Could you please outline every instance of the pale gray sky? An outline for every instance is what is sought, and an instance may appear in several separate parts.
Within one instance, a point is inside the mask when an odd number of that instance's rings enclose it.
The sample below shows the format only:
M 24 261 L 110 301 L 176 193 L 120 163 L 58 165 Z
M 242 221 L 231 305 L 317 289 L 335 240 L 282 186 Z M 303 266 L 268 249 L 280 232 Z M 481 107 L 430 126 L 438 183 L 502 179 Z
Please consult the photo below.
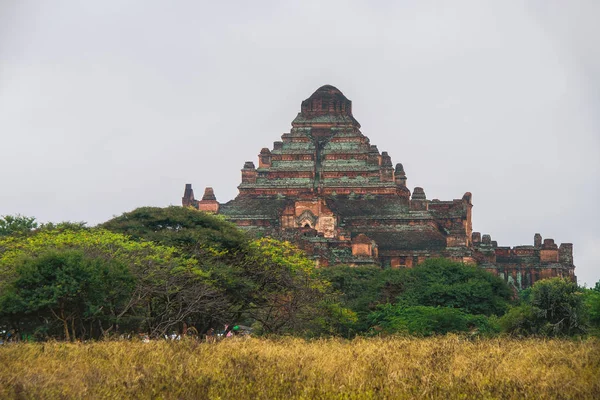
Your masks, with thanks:
M 502 245 L 532 244 L 535 232 L 573 245 L 579 280 L 591 285 L 600 279 L 600 2 L 594 0 L 472 1 L 160 1 L 0 0 L 0 215 L 19 213 L 37 217 L 39 221 L 83 220 L 92 225 L 140 206 L 179 204 L 185 183 L 193 183 L 198 196 L 205 186 L 213 186 L 221 203 L 236 196 L 242 164 L 288 131 L 302 101 L 322 84 L 333 84 L 352 100 L 354 114 L 370 141 L 406 167 L 409 188 L 422 185 L 429 199 L 459 199 L 467 190 L 473 193 L 474 230 L 489 234 Z

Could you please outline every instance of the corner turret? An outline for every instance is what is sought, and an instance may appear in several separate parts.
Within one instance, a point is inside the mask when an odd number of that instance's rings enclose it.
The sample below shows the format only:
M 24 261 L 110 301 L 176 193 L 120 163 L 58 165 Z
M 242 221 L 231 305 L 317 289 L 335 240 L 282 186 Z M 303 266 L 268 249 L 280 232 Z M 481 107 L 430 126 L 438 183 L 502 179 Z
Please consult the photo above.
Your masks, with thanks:
M 385 182 L 394 182 L 394 170 L 392 162 L 388 152 L 384 151 L 381 155 L 380 177 L 380 181 Z
M 370 145 L 367 162 L 371 165 L 379 165 L 380 161 L 380 154 L 378 149 L 376 145 Z
M 259 155 L 259 168 L 270 168 L 271 164 L 271 153 L 269 149 L 267 148 L 262 148 Z
M 410 205 L 410 209 L 414 211 L 424 211 L 428 210 L 428 201 L 425 194 L 423 187 L 415 187 L 413 191 L 411 200 Z
M 217 201 L 212 187 L 206 187 L 202 200 L 198 201 L 198 206 L 199 210 L 211 213 L 218 213 L 219 208 L 219 204 Z
M 196 205 L 196 201 L 194 197 L 194 193 L 192 188 L 192 184 L 186 184 L 185 187 L 184 194 L 182 198 L 182 206 L 185 207 L 195 207 Z
M 535 233 L 534 238 L 534 248 L 539 249 L 542 247 L 542 237 L 540 233 Z
M 242 171 L 241 169 L 242 175 L 242 184 L 247 183 L 256 183 L 257 175 L 257 171 L 255 166 L 253 162 L 251 161 L 246 161 L 244 164 Z
M 402 164 L 401 163 L 397 163 L 395 169 L 394 175 L 395 177 L 395 181 L 397 186 L 406 186 L 407 177 Z

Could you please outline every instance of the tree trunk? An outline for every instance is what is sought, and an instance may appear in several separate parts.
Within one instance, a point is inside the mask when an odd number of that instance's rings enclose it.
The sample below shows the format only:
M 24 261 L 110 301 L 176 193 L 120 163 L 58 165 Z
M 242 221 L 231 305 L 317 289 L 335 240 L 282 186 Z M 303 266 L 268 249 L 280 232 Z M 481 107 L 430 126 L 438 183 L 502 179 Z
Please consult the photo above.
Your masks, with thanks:
M 65 318 L 64 311 L 64 305 L 61 305 L 60 312 L 60 319 L 62 320 L 65 333 L 65 339 L 66 341 L 70 341 L 70 337 L 68 323 L 67 319 Z
M 75 317 L 72 317 L 71 322 L 72 335 L 73 341 L 76 341 L 76 336 L 75 321 Z
M 69 330 L 67 322 L 67 320 L 63 319 L 62 319 L 64 331 L 65 337 L 65 341 L 70 341 L 70 337 Z

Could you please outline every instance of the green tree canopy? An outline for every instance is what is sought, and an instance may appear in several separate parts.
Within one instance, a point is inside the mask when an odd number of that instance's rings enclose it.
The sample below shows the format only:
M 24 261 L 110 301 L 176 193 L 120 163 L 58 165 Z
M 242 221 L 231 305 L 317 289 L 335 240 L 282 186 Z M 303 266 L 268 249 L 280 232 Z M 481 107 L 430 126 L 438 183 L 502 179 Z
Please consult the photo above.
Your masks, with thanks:
M 600 336 L 600 290 L 600 286 L 599 281 L 594 289 L 588 289 L 584 290 L 584 303 L 586 310 L 591 333 L 595 335 Z
M 18 214 L 16 215 L 12 215 L 0 216 L 0 236 L 5 236 L 15 234 L 19 234 L 26 233 L 38 227 L 35 217 L 28 217 Z
M 567 279 L 559 278 L 552 278 L 539 281 L 534 284 L 526 300 L 519 306 L 513 308 L 500 320 L 504 331 L 514 334 L 530 334 L 548 336 L 565 336 L 585 333 L 587 329 L 587 311 L 584 304 L 584 295 L 582 289 L 578 288 L 577 284 Z
M 110 314 L 105 318 L 100 318 L 99 322 L 105 324 L 94 326 L 105 334 L 128 324 L 138 326 L 158 337 L 184 323 L 193 323 L 210 315 L 213 319 L 226 312 L 226 303 L 220 290 L 214 287 L 208 273 L 199 267 L 196 259 L 180 256 L 176 248 L 143 241 L 134 241 L 123 235 L 105 230 L 78 227 L 75 231 L 67 228 L 57 230 L 41 229 L 29 236 L 7 236 L 0 239 L 0 297 L 4 298 L 4 306 L 0 313 L 0 319 L 15 329 L 21 329 L 21 322 L 27 319 L 21 317 L 40 309 L 40 305 L 34 302 L 17 302 L 23 282 L 32 279 L 31 271 L 43 271 L 43 263 L 64 266 L 58 269 L 80 275 L 81 280 L 88 279 L 89 265 L 104 266 L 124 266 L 135 282 L 134 288 L 122 308 L 114 307 L 103 310 Z M 10 304 L 29 304 L 30 309 L 11 309 Z M 55 281 L 64 276 L 54 278 L 48 274 L 49 283 Z M 75 251 L 82 256 L 77 258 L 69 251 Z M 89 297 L 93 291 L 82 291 Z M 87 328 L 83 325 L 78 328 L 80 332 Z M 92 298 L 88 298 L 89 304 L 95 304 Z M 82 311 L 76 316 L 81 321 Z M 39 272 L 36 276 L 46 276 Z M 73 282 L 79 281 L 73 277 Z
M 51 250 L 79 249 L 87 256 L 96 256 L 106 259 L 114 259 L 124 262 L 139 271 L 143 271 L 157 264 L 167 264 L 173 260 L 195 264 L 194 260 L 187 260 L 179 258 L 175 248 L 166 246 L 159 246 L 150 242 L 130 240 L 127 236 L 102 229 L 81 228 L 76 230 L 68 229 L 43 229 L 30 236 L 20 237 L 7 236 L 0 239 L 0 280 L 3 274 L 10 274 L 14 269 L 16 260 L 23 256 L 38 256 Z
M 356 323 L 348 328 L 355 333 L 368 331 L 371 325 L 368 317 L 370 313 L 374 311 L 379 304 L 394 303 L 397 296 L 403 291 L 406 271 L 399 269 L 382 269 L 376 266 L 355 267 L 343 266 L 333 266 L 335 267 L 322 268 L 318 270 L 319 275 L 324 279 L 330 282 L 333 290 L 339 293 L 343 305 L 357 314 Z
M 305 254 L 289 242 L 283 242 L 269 238 L 263 238 L 250 242 L 248 252 L 239 266 L 231 276 L 235 275 L 239 291 L 243 296 L 242 300 L 245 304 L 245 313 L 253 319 L 259 322 L 262 329 L 267 333 L 300 332 L 307 329 L 313 319 L 324 310 L 319 307 L 329 293 L 329 284 L 325 281 L 318 278 L 315 273 L 314 262 L 306 258 Z
M 249 239 L 234 224 L 227 222 L 224 218 L 189 208 L 171 206 L 166 208 L 150 207 L 141 207 L 105 222 L 100 226 L 110 231 L 125 234 L 136 240 L 142 239 L 179 249 L 188 255 L 200 258 L 210 255 L 232 255 L 244 247 Z
M 382 304 L 398 304 L 405 307 L 421 306 L 455 308 L 469 314 L 500 315 L 504 313 L 511 299 L 512 293 L 506 284 L 500 279 L 478 267 L 443 259 L 430 259 L 412 268 L 406 269 L 383 269 L 376 267 L 334 267 L 321 269 L 319 272 L 323 278 L 331 282 L 333 289 L 341 293 L 343 305 L 358 313 L 359 321 L 355 328 L 359 331 L 368 331 L 371 322 L 366 318 Z
M 326 321 L 337 324 L 341 320 L 352 320 L 354 314 L 339 307 L 331 295 L 328 283 L 315 275 L 314 262 L 306 258 L 305 254 L 290 243 L 267 238 L 255 240 L 246 235 L 233 224 L 220 217 L 189 208 L 175 207 L 160 208 L 142 207 L 103 223 L 103 228 L 128 235 L 137 240 L 147 240 L 177 248 L 180 254 L 196 259 L 204 271 L 210 274 L 211 282 L 225 294 L 228 302 L 229 323 L 242 321 L 257 324 L 264 333 L 302 332 L 331 329 L 323 326 Z M 209 325 L 215 321 L 206 321 Z
M 512 293 L 503 280 L 474 265 L 470 265 L 445 259 L 429 259 L 413 268 L 406 270 L 406 275 L 403 283 L 404 288 L 396 300 L 406 305 L 414 306 L 419 305 L 458 308 L 470 314 L 501 315 L 505 312 L 511 299 Z
M 91 336 L 93 329 L 101 329 L 103 322 L 110 324 L 112 317 L 126 308 L 134 288 L 134 280 L 127 266 L 116 260 L 87 256 L 80 250 L 50 250 L 37 256 L 28 255 L 17 259 L 15 265 L 15 278 L 0 296 L 0 308 L 3 314 L 15 324 L 20 318 L 22 323 L 27 323 L 30 318 L 39 320 L 54 319 L 60 322 L 66 339 L 76 338 L 78 331 L 86 331 L 88 326 Z M 97 321 L 101 327 L 95 326 Z
M 412 306 L 407 307 L 399 305 L 386 304 L 380 306 L 368 316 L 372 327 L 372 333 L 408 334 L 419 336 L 428 336 L 439 334 L 470 332 L 480 334 L 493 334 L 498 332 L 499 328 L 494 321 L 483 315 L 472 315 L 455 308 L 446 307 Z

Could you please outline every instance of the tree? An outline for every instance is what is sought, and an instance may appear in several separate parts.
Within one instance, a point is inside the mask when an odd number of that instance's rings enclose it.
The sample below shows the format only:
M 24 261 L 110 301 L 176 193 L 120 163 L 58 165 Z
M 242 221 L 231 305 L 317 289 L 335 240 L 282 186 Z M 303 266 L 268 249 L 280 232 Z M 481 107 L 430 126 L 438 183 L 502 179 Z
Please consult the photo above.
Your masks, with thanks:
M 595 335 L 600 336 L 600 283 L 599 281 L 593 289 L 587 289 L 583 291 L 584 299 L 584 304 L 586 311 L 588 319 L 588 323 L 590 328 L 590 333 Z
M 409 312 L 413 314 L 418 313 L 433 324 L 432 332 L 441 333 L 445 328 L 431 321 L 444 317 L 460 317 L 463 321 L 471 321 L 477 314 L 492 315 L 500 315 L 504 313 L 511 298 L 512 293 L 502 280 L 477 267 L 444 259 L 431 259 L 410 269 L 383 269 L 375 267 L 335 267 L 319 270 L 320 276 L 332 283 L 333 289 L 341 294 L 342 305 L 349 308 L 357 314 L 357 322 L 350 327 L 355 333 L 372 331 L 376 318 L 387 318 L 394 313 L 401 313 L 404 318 Z M 448 311 L 449 307 L 461 312 Z M 410 332 L 412 328 L 407 327 L 405 331 Z M 397 326 L 389 331 L 398 330 Z M 479 324 L 480 329 L 484 328 Z
M 34 217 L 28 217 L 18 214 L 13 216 L 9 215 L 4 216 L 0 216 L 0 236 L 5 236 L 15 234 L 21 234 L 26 233 L 38 227 L 38 225 Z
M 221 217 L 189 208 L 171 206 L 166 208 L 150 207 L 144 207 L 125 213 L 102 224 L 101 227 L 114 232 L 125 234 L 136 240 L 142 239 L 168 246 L 172 246 L 182 251 L 189 256 L 193 256 L 198 259 L 215 256 L 233 256 L 244 247 L 249 239 L 233 224 Z
M 510 334 L 520 336 L 525 335 L 525 336 L 539 333 L 538 319 L 534 309 L 530 304 L 522 304 L 510 308 L 505 315 L 502 316 L 499 321 L 502 331 Z
M 477 267 L 444 259 L 430 259 L 412 268 L 402 269 L 383 269 L 375 267 L 335 267 L 319 270 L 321 276 L 331 282 L 333 289 L 341 293 L 342 305 L 349 308 L 358 315 L 358 322 L 351 327 L 357 332 L 369 332 L 376 328 L 389 332 L 402 332 L 422 335 L 455 331 L 465 331 L 468 327 L 477 326 L 479 331 L 493 331 L 488 323 L 489 319 L 478 315 L 483 314 L 487 316 L 503 314 L 511 298 L 511 291 L 502 280 Z M 418 319 L 410 322 L 413 317 Z
M 574 282 L 561 278 L 552 278 L 536 282 L 532 287 L 527 300 L 521 305 L 510 310 L 501 320 L 503 330 L 512 334 L 530 334 L 548 336 L 567 336 L 585 333 L 587 327 L 583 293 Z
M 436 334 L 471 332 L 481 334 L 494 334 L 499 330 L 493 321 L 482 315 L 472 315 L 455 308 L 444 307 L 416 306 L 405 307 L 400 305 L 385 304 L 380 306 L 369 315 L 373 333 L 409 334 L 419 336 L 430 336 Z
M 88 257 L 80 250 L 63 250 L 44 253 L 36 257 L 28 256 L 19 259 L 15 266 L 16 278 L 0 297 L 0 308 L 3 314 L 7 315 L 13 319 L 33 317 L 41 320 L 54 318 L 61 323 L 66 340 L 76 339 L 78 331 L 91 337 L 95 323 L 109 320 L 113 311 L 124 309 L 134 288 L 134 279 L 125 265 L 115 260 Z M 85 327 L 89 325 L 89 333 Z
M 476 266 L 439 258 L 437 259 L 429 259 L 411 269 L 407 270 L 404 283 L 404 289 L 397 298 L 397 302 L 410 306 L 422 305 L 426 306 L 458 308 L 469 314 L 502 315 L 507 309 L 512 293 L 506 284 L 499 278 Z
M 375 311 L 379 304 L 395 303 L 397 297 L 404 289 L 406 269 L 384 269 L 374 266 L 357 267 L 337 266 L 332 267 L 319 269 L 318 273 L 321 278 L 330 282 L 333 290 L 339 294 L 343 307 L 347 307 L 357 314 L 356 322 L 347 328 L 347 334 L 354 333 L 366 332 L 371 328 L 371 323 L 368 317 L 371 312 Z
M 214 285 L 209 273 L 198 266 L 192 259 L 185 263 L 165 268 L 155 268 L 148 273 L 138 277 L 137 287 L 139 294 L 139 315 L 143 317 L 140 322 L 140 328 L 145 330 L 151 337 L 162 337 L 172 331 L 182 332 L 185 326 L 193 326 L 199 331 L 207 330 L 214 321 L 224 322 L 229 315 L 229 303 L 222 290 Z
M 18 259 L 24 256 L 38 256 L 50 250 L 79 249 L 87 256 L 118 260 L 130 266 L 134 271 L 141 272 L 157 265 L 168 264 L 171 260 L 184 261 L 179 259 L 175 249 L 167 246 L 159 246 L 149 242 L 132 241 L 128 237 L 102 229 L 80 228 L 74 229 L 41 229 L 30 236 L 16 237 L 6 237 L 0 238 L 0 286 L 6 277 L 15 271 L 14 266 Z
M 531 299 L 531 305 L 536 313 L 539 320 L 544 322 L 541 331 L 552 335 L 560 335 L 564 334 L 569 335 L 585 332 L 584 319 L 583 300 L 582 293 L 579 289 L 576 283 L 566 279 L 558 278 L 553 278 L 536 282 L 532 288 Z
M 375 267 L 335 267 L 319 270 L 320 275 L 331 283 L 333 289 L 341 293 L 342 304 L 358 314 L 358 322 L 353 328 L 360 332 L 367 332 L 372 325 L 370 314 L 383 304 L 399 305 L 405 308 L 419 306 L 450 308 L 459 309 L 467 314 L 502 315 L 510 302 L 512 293 L 506 284 L 499 278 L 477 267 L 445 259 L 430 259 L 410 269 L 383 269 Z
M 222 277 L 222 283 L 228 287 L 230 293 L 235 292 L 237 297 L 236 303 L 241 305 L 241 314 L 257 322 L 264 333 L 299 333 L 310 334 L 310 331 L 328 329 L 321 326 L 316 328 L 315 321 L 334 320 L 338 322 L 354 317 L 338 307 L 336 299 L 331 294 L 328 283 L 316 275 L 313 261 L 309 260 L 302 251 L 290 243 L 268 238 L 263 238 L 249 242 L 247 253 L 239 264 L 234 264 Z
M 214 314 L 203 321 L 201 331 L 227 323 L 243 321 L 249 324 L 256 322 L 261 331 L 266 333 L 331 331 L 331 326 L 325 326 L 329 322 L 340 326 L 354 317 L 353 313 L 341 309 L 331 295 L 328 284 L 315 275 L 313 262 L 305 257 L 304 253 L 289 243 L 270 239 L 252 240 L 235 226 L 221 217 L 188 208 L 176 207 L 159 208 L 143 207 L 124 214 L 102 224 L 103 228 L 128 235 L 137 240 L 147 240 L 177 248 L 179 254 L 195 259 L 202 270 L 207 273 L 207 277 L 226 298 L 226 302 L 218 301 L 219 308 L 228 311 Z
M 101 301 L 106 304 L 102 310 L 102 318 L 98 318 L 94 329 L 104 335 L 123 329 L 145 328 L 157 337 L 172 329 L 179 329 L 182 323 L 194 323 L 197 316 L 217 315 L 226 311 L 215 309 L 220 303 L 216 300 L 223 296 L 218 288 L 214 287 L 206 272 L 201 269 L 196 259 L 180 256 L 175 248 L 144 241 L 134 241 L 123 235 L 104 230 L 79 227 L 74 230 L 64 227 L 58 230 L 41 229 L 29 236 L 11 236 L 0 238 L 0 296 L 5 298 L 4 305 L 16 304 L 14 296 L 24 282 L 23 274 L 31 270 L 43 271 L 42 265 L 49 265 L 50 260 L 43 257 L 52 252 L 55 265 L 64 265 L 57 270 L 71 271 L 75 274 L 83 274 L 89 280 L 87 263 L 99 267 L 123 265 L 134 280 L 133 290 L 127 293 L 127 301 L 108 303 L 106 297 Z M 0 313 L 0 322 L 19 330 L 32 329 L 30 325 L 32 309 L 14 309 L 10 312 L 3 307 Z M 71 316 L 56 314 L 71 323 L 75 320 L 82 322 L 81 313 Z M 64 258 L 64 252 L 79 251 L 84 259 L 77 259 L 72 256 Z M 81 323 L 76 334 L 78 338 L 86 328 Z M 60 303 L 66 306 L 70 304 L 62 299 Z M 110 293 L 111 287 L 105 287 L 105 292 Z M 42 305 L 38 304 L 33 308 L 39 310 Z M 49 274 L 46 279 L 53 280 Z M 77 283 L 74 277 L 71 282 Z M 84 293 L 92 293 L 91 289 Z

